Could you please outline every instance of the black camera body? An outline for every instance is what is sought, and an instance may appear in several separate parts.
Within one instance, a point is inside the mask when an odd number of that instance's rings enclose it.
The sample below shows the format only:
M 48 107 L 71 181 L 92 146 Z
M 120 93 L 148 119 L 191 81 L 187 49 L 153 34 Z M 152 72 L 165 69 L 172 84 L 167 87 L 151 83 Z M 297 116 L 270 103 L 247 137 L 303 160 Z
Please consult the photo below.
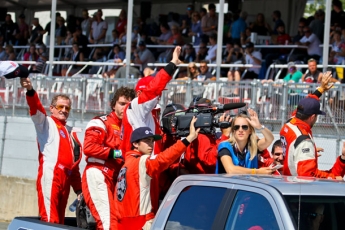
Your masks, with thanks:
M 207 106 L 198 106 L 198 105 L 191 107 L 184 111 L 175 112 L 169 113 L 162 117 L 162 124 L 164 132 L 171 135 L 176 135 L 180 137 L 184 137 L 188 135 L 189 131 L 190 123 L 193 117 L 196 116 L 197 120 L 195 123 L 195 128 L 200 128 L 200 133 L 214 135 L 216 132 L 216 128 L 227 128 L 231 126 L 231 122 L 219 122 L 219 115 L 225 111 L 238 108 L 245 106 L 245 103 L 238 103 L 232 104 L 219 105 L 215 107 Z

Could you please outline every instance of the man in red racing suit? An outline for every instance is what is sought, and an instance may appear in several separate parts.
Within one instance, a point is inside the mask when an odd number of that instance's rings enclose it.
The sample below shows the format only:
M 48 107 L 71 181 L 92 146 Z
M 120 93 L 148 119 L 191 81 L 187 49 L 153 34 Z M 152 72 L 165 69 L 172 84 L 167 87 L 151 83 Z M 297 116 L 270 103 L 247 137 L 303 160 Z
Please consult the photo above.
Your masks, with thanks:
M 194 125 L 196 118 L 193 118 L 190 125 L 190 133 L 184 140 L 179 140 L 169 148 L 153 157 L 149 157 L 152 153 L 153 149 L 154 140 L 162 139 L 160 135 L 155 135 L 149 127 L 142 127 L 135 129 L 132 133 L 130 141 L 133 145 L 133 149 L 127 153 L 126 161 L 119 174 L 116 186 L 116 195 L 115 202 L 116 213 L 119 223 L 119 230 L 125 230 L 129 229 L 134 230 L 150 230 L 153 220 L 158 209 L 159 194 L 158 175 L 171 164 L 178 159 L 192 141 L 197 138 L 199 130 L 195 130 Z
M 131 150 L 130 136 L 133 130 L 140 127 L 148 127 L 157 134 L 161 135 L 162 131 L 160 127 L 158 110 L 155 108 L 158 103 L 163 90 L 171 79 L 177 65 L 182 62 L 178 58 L 181 52 L 181 47 L 177 46 L 174 51 L 171 62 L 163 69 L 158 72 L 155 77 L 149 76 L 143 78 L 139 80 L 136 87 L 137 97 L 132 100 L 125 109 L 122 130 L 122 142 L 121 149 L 124 154 Z M 154 155 L 162 151 L 162 145 L 161 141 L 157 141 L 154 145 L 153 155 Z
M 280 136 L 285 157 L 284 162 L 283 175 L 296 176 L 306 176 L 322 178 L 338 179 L 342 180 L 345 172 L 345 148 L 343 148 L 342 155 L 337 158 L 335 163 L 330 170 L 324 171 L 318 169 L 317 154 L 317 150 L 313 138 L 311 130 L 317 119 L 317 115 L 325 115 L 325 113 L 320 110 L 320 103 L 316 95 L 310 95 L 310 96 L 301 100 L 298 105 L 295 117 L 291 118 L 282 128 L 280 132 Z
M 114 193 L 115 181 L 123 163 L 122 154 L 120 148 L 121 141 L 120 136 L 123 113 L 125 107 L 135 96 L 134 90 L 126 87 L 121 87 L 116 92 L 111 102 L 111 107 L 113 111 L 110 114 L 96 117 L 89 122 L 86 129 L 84 143 L 84 152 L 86 156 L 86 160 L 87 164 L 82 177 L 82 189 L 85 201 L 91 212 L 97 224 L 97 229 L 117 229 L 117 223 L 114 208 Z
M 76 135 L 75 130 L 72 129 L 71 134 L 68 130 L 66 123 L 71 106 L 71 102 L 68 96 L 62 94 L 55 96 L 52 100 L 50 107 L 51 116 L 47 116 L 46 112 L 39 99 L 38 95 L 33 88 L 29 78 L 21 78 L 21 86 L 27 89 L 26 97 L 30 110 L 30 114 L 36 130 L 39 153 L 39 164 L 37 180 L 36 184 L 37 188 L 39 212 L 41 220 L 54 223 L 64 224 L 64 217 L 71 185 L 78 196 L 81 192 L 81 181 L 79 169 L 79 163 L 81 159 L 81 145 Z

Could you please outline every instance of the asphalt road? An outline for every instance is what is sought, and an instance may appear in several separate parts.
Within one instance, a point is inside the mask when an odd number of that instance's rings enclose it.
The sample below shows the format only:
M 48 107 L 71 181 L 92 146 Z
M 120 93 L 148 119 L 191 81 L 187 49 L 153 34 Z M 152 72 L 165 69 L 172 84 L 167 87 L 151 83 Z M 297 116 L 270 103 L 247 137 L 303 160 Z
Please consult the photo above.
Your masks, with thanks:
M 5 222 L 6 223 L 2 222 L 0 222 L 0 230 L 7 230 L 7 226 L 10 224 Z

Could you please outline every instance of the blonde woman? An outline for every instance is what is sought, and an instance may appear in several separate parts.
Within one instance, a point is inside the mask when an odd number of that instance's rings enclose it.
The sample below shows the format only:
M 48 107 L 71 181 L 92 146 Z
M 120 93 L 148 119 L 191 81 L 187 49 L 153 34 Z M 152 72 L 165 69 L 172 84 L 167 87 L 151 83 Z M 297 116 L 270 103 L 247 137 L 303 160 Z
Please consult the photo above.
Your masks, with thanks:
M 218 173 L 241 174 L 271 174 L 276 170 L 269 167 L 258 168 L 258 158 L 257 153 L 266 149 L 274 140 L 273 134 L 268 129 L 261 125 L 256 112 L 252 109 L 248 109 L 249 116 L 243 113 L 239 114 L 232 120 L 232 124 L 230 130 L 230 138 L 226 141 L 220 143 L 218 147 Z M 257 139 L 256 130 L 262 133 L 264 137 L 261 139 Z
M 195 62 L 191 62 L 188 64 L 187 71 L 187 75 L 182 75 L 182 72 L 180 76 L 181 77 L 176 78 L 176 80 L 188 80 L 188 79 L 192 80 L 196 80 L 198 75 L 200 74 L 198 70 L 198 67 L 197 67 Z

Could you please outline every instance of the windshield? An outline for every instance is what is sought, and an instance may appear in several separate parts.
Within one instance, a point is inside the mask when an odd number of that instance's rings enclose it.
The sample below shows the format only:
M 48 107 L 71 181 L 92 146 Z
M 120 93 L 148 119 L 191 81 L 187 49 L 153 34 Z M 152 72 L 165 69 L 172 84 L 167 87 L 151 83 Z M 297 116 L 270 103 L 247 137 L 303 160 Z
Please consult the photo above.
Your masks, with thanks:
M 319 230 L 323 229 L 332 230 L 336 230 L 345 229 L 345 197 L 338 197 L 316 196 L 285 196 L 288 206 L 297 226 L 297 229 L 304 230 Z

